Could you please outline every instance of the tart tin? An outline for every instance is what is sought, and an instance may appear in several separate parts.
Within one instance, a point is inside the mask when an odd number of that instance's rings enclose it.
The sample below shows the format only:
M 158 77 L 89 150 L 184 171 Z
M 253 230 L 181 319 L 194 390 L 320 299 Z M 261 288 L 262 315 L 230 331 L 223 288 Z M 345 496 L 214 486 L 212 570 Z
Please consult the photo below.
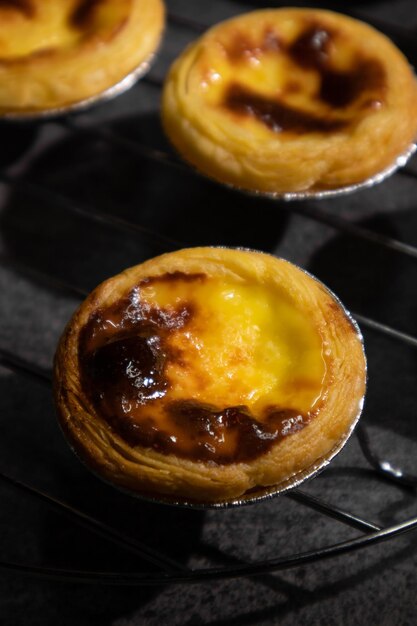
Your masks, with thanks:
M 286 493 L 299 486 L 306 481 L 314 478 L 329 465 L 331 461 L 343 448 L 351 436 L 360 417 L 363 409 L 366 391 L 366 384 L 364 393 L 358 401 L 358 410 L 349 427 L 340 439 L 328 453 L 328 454 L 317 459 L 315 463 L 302 471 L 296 473 L 279 483 L 265 487 L 261 486 L 253 488 L 238 497 L 214 502 L 200 501 L 162 494 L 133 491 L 116 484 L 105 478 L 98 472 L 91 468 L 66 435 L 59 419 L 58 422 L 67 443 L 75 455 L 87 469 L 103 482 L 123 493 L 144 501 L 160 505 L 167 505 L 189 509 L 225 509 L 258 503 Z M 365 377 L 367 372 L 366 359 L 363 336 L 357 322 L 335 294 L 324 284 L 309 272 L 293 263 L 298 269 L 320 284 L 335 301 L 350 322 L 361 345 L 365 360 Z M 250 249 L 241 247 L 236 249 L 251 251 Z

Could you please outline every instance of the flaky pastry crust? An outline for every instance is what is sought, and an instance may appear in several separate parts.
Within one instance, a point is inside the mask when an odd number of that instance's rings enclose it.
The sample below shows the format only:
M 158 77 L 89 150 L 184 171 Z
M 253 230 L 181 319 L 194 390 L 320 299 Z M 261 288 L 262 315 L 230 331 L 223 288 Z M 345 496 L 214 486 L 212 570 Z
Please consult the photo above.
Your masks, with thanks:
M 413 144 L 417 136 L 417 88 L 414 75 L 402 53 L 383 35 L 368 25 L 343 15 L 323 10 L 290 8 L 257 11 L 236 17 L 215 26 L 184 51 L 174 63 L 166 81 L 163 96 L 162 118 L 167 135 L 184 158 L 202 172 L 221 182 L 249 190 L 274 194 L 332 190 L 358 184 L 389 168 Z
M 57 111 L 96 99 L 98 95 L 111 94 L 114 86 L 124 81 L 127 87 L 130 76 L 138 76 L 145 70 L 159 43 L 164 25 L 164 6 L 161 0 L 8 0 L 0 3 L 0 114 L 7 115 L 35 114 L 39 112 Z
M 193 248 L 166 254 L 129 269 L 103 283 L 90 294 L 70 321 L 60 341 L 55 358 L 54 387 L 59 421 L 73 448 L 92 470 L 110 482 L 134 493 L 178 498 L 193 502 L 221 502 L 235 498 L 256 487 L 282 484 L 322 464 L 349 435 L 361 411 L 365 388 L 366 366 L 360 334 L 338 301 L 320 282 L 287 261 L 253 251 L 212 248 Z M 164 308 L 151 315 L 149 306 L 139 309 L 141 319 L 147 310 L 146 337 L 153 335 L 149 328 L 164 324 L 176 343 L 164 368 L 168 386 L 153 386 L 146 400 L 142 400 L 145 409 L 144 422 L 126 423 L 121 430 L 111 414 L 104 416 L 85 383 L 83 345 L 97 346 L 105 340 L 96 340 L 102 330 L 116 324 L 115 311 L 127 294 L 135 293 L 136 303 L 151 302 L 161 284 Z M 194 455 L 175 447 L 177 421 L 171 421 L 172 431 L 164 424 L 164 439 L 131 439 L 165 399 L 171 397 L 171 407 L 181 401 L 187 395 L 186 407 L 206 406 L 240 406 L 246 420 L 249 410 L 264 416 L 255 424 L 257 433 L 273 412 L 270 405 L 285 403 L 295 409 L 294 418 L 280 422 L 287 429 L 277 438 L 265 443 L 265 435 L 252 440 L 257 449 L 236 449 L 229 458 L 212 450 L 223 442 L 210 431 L 209 446 L 201 449 L 206 456 Z M 198 430 L 190 419 L 200 419 L 202 415 L 182 412 L 179 418 L 188 420 L 194 452 L 212 426 L 223 428 L 224 421 L 202 422 L 202 430 Z M 239 430 L 254 424 L 251 418 L 237 427 L 240 441 L 247 444 L 247 433 Z M 111 385 L 116 374 L 111 364 L 105 363 L 106 385 Z M 180 310 L 181 323 L 174 326 L 173 310 Z M 154 354 L 164 349 L 152 337 Z M 102 398 L 110 390 L 104 386 L 96 396 Z M 310 417 L 303 424 L 299 408 Z M 220 298 L 220 311 L 213 303 L 213 297 Z M 106 349 L 115 345 L 107 334 Z M 217 327 L 223 325 L 226 333 L 218 335 Z M 275 436 L 273 428 L 266 432 L 270 438 Z M 198 371 L 201 356 L 204 372 Z M 178 350 L 186 345 L 190 353 Z M 222 420 L 232 414 L 223 411 Z M 178 297 L 181 288 L 187 296 Z M 233 297 L 239 305 L 233 309 Z M 132 300 L 127 310 L 132 314 Z M 265 382 L 271 374 L 272 384 Z M 132 359 L 127 369 L 132 372 Z M 153 436 L 159 427 L 156 421 Z

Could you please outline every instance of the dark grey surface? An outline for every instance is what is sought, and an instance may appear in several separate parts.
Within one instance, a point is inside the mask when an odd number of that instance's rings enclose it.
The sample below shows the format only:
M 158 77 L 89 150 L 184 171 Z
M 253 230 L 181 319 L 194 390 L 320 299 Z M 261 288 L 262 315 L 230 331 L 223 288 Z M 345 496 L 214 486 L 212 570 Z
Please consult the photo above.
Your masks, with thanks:
M 14 187 L 1 185 L 0 252 L 32 269 L 87 290 L 110 275 L 162 251 L 181 245 L 240 245 L 272 252 L 303 265 L 333 289 L 350 309 L 417 336 L 416 259 L 349 236 L 294 213 L 289 205 L 251 198 L 224 189 L 190 173 L 182 173 L 91 134 L 72 133 L 58 122 L 39 126 L 3 126 L 1 166 L 10 164 L 9 172 L 18 177 Z M 335 559 L 256 578 L 158 588 L 117 588 L 59 583 L 0 572 L 0 624 L 21 626 L 89 625 L 116 626 L 197 625 L 327 625 L 410 626 L 416 623 L 417 534 L 412 534 Z M 192 567 L 260 560 L 317 548 L 357 536 L 361 533 L 317 514 L 285 497 L 239 510 L 198 512 L 146 504 L 123 495 L 91 476 L 71 454 L 57 426 L 49 387 L 30 377 L 1 368 L 0 469 L 71 503 Z M 0 484 L 2 503 L 0 511 L 1 559 L 78 569 L 148 571 L 149 566 L 20 493 Z M 368 427 L 376 450 L 411 471 L 416 467 L 417 425 L 416 350 L 365 330 L 369 367 L 369 387 L 363 421 Z M 3 262 L 0 266 L 1 307 L 0 346 L 46 369 L 50 368 L 57 340 L 79 300 Z M 417 515 L 416 491 L 399 488 L 373 475 L 354 436 L 343 452 L 321 476 L 303 489 L 380 525 L 389 525 Z M 368 228 L 417 246 L 417 179 L 400 172 L 379 186 L 345 198 L 305 204 L 306 209 L 316 206 Z M 98 128 L 106 127 L 138 144 L 169 151 L 158 122 L 159 90 L 144 81 L 116 100 L 79 117 L 75 121 Z M 414 0 L 376 1 L 326 4 L 396 25 L 390 32 L 412 60 L 416 61 L 417 10 Z M 255 2 L 169 0 L 171 11 L 208 24 L 255 6 Z M 152 75 L 162 77 L 171 60 L 196 34 L 171 22 Z M 90 212 L 96 209 L 134 222 L 145 229 L 138 234 L 95 223 L 66 210 L 68 199 Z M 30 180 L 53 191 L 57 195 L 35 194 L 24 185 Z M 417 171 L 416 157 L 408 169 Z

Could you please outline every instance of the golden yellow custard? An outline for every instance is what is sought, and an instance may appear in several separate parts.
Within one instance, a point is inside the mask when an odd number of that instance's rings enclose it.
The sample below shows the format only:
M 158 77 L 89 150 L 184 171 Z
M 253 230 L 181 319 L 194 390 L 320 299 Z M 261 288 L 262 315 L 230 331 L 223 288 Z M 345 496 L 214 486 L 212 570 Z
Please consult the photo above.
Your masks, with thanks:
M 159 44 L 164 22 L 164 8 L 162 0 L 1 0 L 0 5 L 0 114 L 28 114 L 40 111 L 57 110 L 89 100 L 113 87 L 134 72 L 143 70 Z
M 213 27 L 183 52 L 173 65 L 165 83 L 162 116 L 167 135 L 185 159 L 209 176 L 222 182 L 249 190 L 277 194 L 335 189 L 357 184 L 388 168 L 417 139 L 417 88 L 415 78 L 404 56 L 386 37 L 369 26 L 346 16 L 324 10 L 288 8 L 256 11 L 236 17 Z
M 185 249 L 158 257 L 113 277 L 94 290 L 73 317 L 61 339 L 55 360 L 55 393 L 60 423 L 74 448 L 92 469 L 111 482 L 136 493 L 181 498 L 193 502 L 222 502 L 241 496 L 252 489 L 285 483 L 320 464 L 348 437 L 361 409 L 365 385 L 365 359 L 359 333 L 337 300 L 318 281 L 288 262 L 259 252 L 214 248 Z

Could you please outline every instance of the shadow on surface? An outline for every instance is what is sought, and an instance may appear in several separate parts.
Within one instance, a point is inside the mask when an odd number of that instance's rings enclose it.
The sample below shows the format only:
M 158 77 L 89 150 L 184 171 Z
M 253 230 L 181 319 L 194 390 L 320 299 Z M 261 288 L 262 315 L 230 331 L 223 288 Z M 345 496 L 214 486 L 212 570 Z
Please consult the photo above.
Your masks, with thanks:
M 54 419 L 49 390 L 25 377 L 12 374 L 0 377 L 0 395 L 2 399 L 2 416 L 8 416 L 7 429 L 2 418 L 1 466 L 0 471 L 41 489 L 120 531 L 125 535 L 184 565 L 199 541 L 204 520 L 204 512 L 152 505 L 121 493 L 100 481 L 86 470 L 68 449 Z M 2 532 L 2 559 L 46 566 L 93 571 L 159 571 L 155 566 L 85 529 L 74 520 L 52 510 L 45 504 L 0 480 L 3 506 L 0 521 Z M 19 579 L 32 584 L 43 584 L 48 596 L 48 612 L 43 623 L 76 624 L 83 615 L 82 623 L 113 624 L 113 620 L 140 608 L 160 591 L 160 587 L 108 587 L 97 585 L 78 585 L 49 581 L 39 582 L 33 577 Z
M 16 185 L 1 218 L 3 237 L 8 253 L 33 268 L 47 273 L 51 271 L 51 258 L 55 276 L 85 288 L 91 288 L 106 277 L 156 254 L 178 247 L 202 245 L 240 246 L 269 251 L 273 250 L 284 232 L 288 215 L 271 203 L 259 205 L 257 198 L 238 194 L 190 172 L 183 173 L 118 146 L 95 135 L 81 132 L 72 134 L 43 153 L 32 165 L 21 182 Z M 157 115 L 146 115 L 141 117 L 124 119 L 114 125 L 114 132 L 142 145 L 158 149 L 168 150 Z M 133 222 L 143 232 L 131 232 L 108 225 L 98 224 L 65 209 L 68 203 L 84 207 L 88 214 L 95 210 L 116 218 Z M 32 181 L 53 191 L 55 195 L 33 193 L 25 188 L 24 181 Z

